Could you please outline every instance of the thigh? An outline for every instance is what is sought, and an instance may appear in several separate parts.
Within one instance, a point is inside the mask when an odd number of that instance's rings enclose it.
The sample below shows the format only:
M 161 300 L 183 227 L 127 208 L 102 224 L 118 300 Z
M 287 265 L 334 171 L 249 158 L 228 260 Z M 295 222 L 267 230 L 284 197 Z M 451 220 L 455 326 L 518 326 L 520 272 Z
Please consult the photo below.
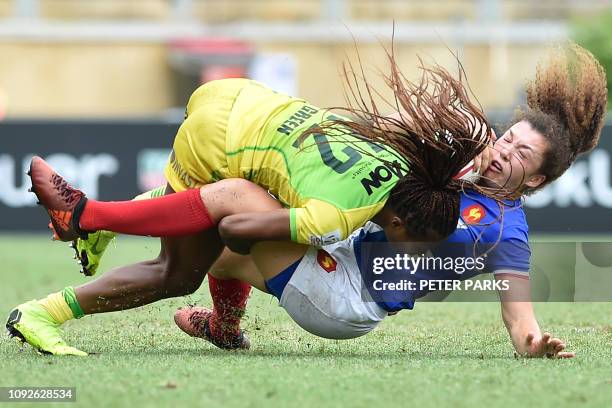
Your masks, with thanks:
M 261 242 L 254 245 L 251 251 L 251 256 L 254 262 L 264 279 L 268 280 L 276 276 L 294 263 L 301 259 L 310 247 L 306 245 L 299 244 L 292 242 L 282 242 Z
M 184 280 L 185 284 L 197 282 L 201 282 L 208 271 L 220 255 L 224 246 L 216 230 L 209 230 L 204 232 L 187 236 L 161 238 L 161 256 L 168 274 L 172 276 L 174 280 L 179 279 Z
M 175 237 L 161 237 L 161 248 L 160 257 L 164 262 L 167 273 L 174 277 L 186 280 L 185 283 L 197 281 L 201 282 L 208 271 L 220 255 L 224 247 L 216 228 L 191 235 Z M 167 185 L 165 194 L 171 194 L 175 192 L 170 185 Z
M 263 292 L 267 292 L 262 274 L 260 273 L 251 256 L 237 254 L 226 248 L 208 272 L 211 275 L 220 279 L 236 279 L 248 283 Z

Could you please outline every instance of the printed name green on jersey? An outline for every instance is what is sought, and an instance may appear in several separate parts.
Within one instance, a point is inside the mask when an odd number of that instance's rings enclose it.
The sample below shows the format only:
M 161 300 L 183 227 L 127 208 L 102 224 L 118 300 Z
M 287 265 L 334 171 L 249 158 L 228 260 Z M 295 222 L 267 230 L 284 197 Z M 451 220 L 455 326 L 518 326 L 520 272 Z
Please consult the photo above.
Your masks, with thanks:
M 346 119 L 308 104 L 295 104 L 300 107 L 288 117 L 272 119 L 265 132 L 271 132 L 275 127 L 274 144 L 284 151 L 292 188 L 303 198 L 315 198 L 329 203 L 344 210 L 369 206 L 386 200 L 390 191 L 400 178 L 407 173 L 406 166 L 396 152 L 388 146 L 384 146 L 344 132 L 328 135 L 318 133 L 302 136 L 304 131 L 317 126 L 325 120 Z

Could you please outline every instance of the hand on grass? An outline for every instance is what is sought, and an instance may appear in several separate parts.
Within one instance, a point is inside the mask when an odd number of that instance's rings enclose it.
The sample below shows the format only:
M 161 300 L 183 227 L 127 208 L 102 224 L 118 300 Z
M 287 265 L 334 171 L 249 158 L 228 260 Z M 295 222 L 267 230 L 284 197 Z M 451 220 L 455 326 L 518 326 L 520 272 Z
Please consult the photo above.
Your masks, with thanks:
M 526 342 L 527 350 L 526 357 L 537 357 L 560 358 L 574 358 L 576 353 L 564 351 L 566 346 L 560 338 L 553 338 L 551 334 L 546 332 L 539 338 L 536 337 L 535 333 L 529 332 L 526 338 Z

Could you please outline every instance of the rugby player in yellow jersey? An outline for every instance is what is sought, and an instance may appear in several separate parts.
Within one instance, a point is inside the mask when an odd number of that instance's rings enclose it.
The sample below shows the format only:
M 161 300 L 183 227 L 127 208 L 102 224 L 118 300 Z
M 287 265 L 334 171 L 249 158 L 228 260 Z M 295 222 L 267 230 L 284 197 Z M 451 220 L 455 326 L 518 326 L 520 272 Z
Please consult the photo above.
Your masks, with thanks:
M 413 172 L 408 172 L 407 144 L 413 143 L 408 136 L 403 141 L 400 135 L 405 129 L 396 130 L 397 141 L 385 134 L 363 135 L 354 130 L 352 121 L 337 116 L 311 105 L 300 99 L 277 93 L 257 82 L 244 79 L 231 79 L 212 82 L 201 87 L 191 97 L 187 110 L 187 118 L 179 130 L 165 172 L 170 187 L 176 192 L 192 189 L 221 179 L 243 178 L 267 189 L 288 209 L 255 216 L 253 221 L 265 226 L 277 223 L 287 227 L 270 232 L 265 238 L 287 240 L 310 245 L 330 244 L 346 238 L 350 233 L 381 212 L 393 189 L 406 191 L 406 196 L 415 201 L 430 200 L 430 206 L 415 205 L 407 222 L 423 236 L 422 220 L 428 218 L 428 214 L 448 204 L 443 200 L 432 200 L 430 192 L 415 188 L 420 182 Z M 451 107 L 445 113 L 457 119 L 463 113 L 463 120 L 449 131 L 457 136 L 445 145 L 446 151 L 432 149 L 429 157 L 418 158 L 437 160 L 443 178 L 449 179 L 465 165 L 465 150 L 483 149 L 489 127 L 479 111 L 470 116 Z M 157 224 L 161 234 L 146 225 L 147 214 L 141 207 L 144 203 L 125 203 L 137 209 L 143 220 L 132 219 L 133 228 L 127 225 L 104 226 L 104 206 L 111 211 L 109 206 L 91 202 L 84 207 L 84 215 L 74 227 L 50 212 L 56 232 L 62 240 L 69 241 L 79 237 L 78 231 L 107 229 L 125 233 L 160 236 L 181 235 L 185 233 L 175 220 L 175 231 L 169 226 Z M 451 221 L 432 220 L 432 238 L 448 235 L 454 227 Z M 454 126 L 450 119 L 446 125 L 441 121 L 432 125 L 432 131 Z M 464 160 L 449 160 L 447 156 L 456 149 Z M 204 228 L 194 225 L 188 232 L 195 232 Z M 387 128 L 402 120 L 388 121 Z M 410 197 L 418 191 L 420 196 Z
M 329 244 L 342 239 L 371 219 L 381 226 L 390 240 L 413 241 L 431 241 L 443 238 L 455 229 L 459 215 L 459 191 L 468 183 L 455 180 L 453 176 L 486 147 L 490 129 L 480 109 L 471 103 L 462 84 L 440 68 L 425 69 L 420 83 L 414 84 L 403 80 L 394 64 L 389 82 L 397 97 L 398 108 L 408 116 L 388 119 L 368 111 L 367 107 L 351 110 L 361 121 L 335 117 L 299 99 L 276 93 L 256 82 L 241 79 L 219 81 L 207 84 L 194 93 L 187 107 L 187 118 L 179 130 L 166 171 L 168 186 L 164 197 L 136 202 L 104 203 L 86 199 L 81 192 L 72 188 L 40 159 L 33 160 L 31 170 L 34 190 L 50 215 L 53 226 L 61 239 L 72 240 L 93 230 L 106 229 L 119 232 L 163 237 L 160 256 L 156 259 L 113 270 L 97 280 L 76 289 L 69 287 L 40 301 L 29 302 L 15 308 L 7 324 L 9 331 L 43 351 L 56 354 L 82 354 L 64 343 L 59 334 L 58 326 L 68 319 L 88 314 L 127 309 L 165 298 L 191 293 L 198 288 L 206 272 L 221 252 L 224 245 L 214 227 L 223 219 L 222 232 L 231 249 L 246 253 L 255 242 L 292 240 L 298 243 L 313 245 Z M 194 188 L 227 178 L 240 178 L 252 181 L 268 190 L 288 208 L 266 210 L 255 205 L 247 211 L 216 214 L 210 210 L 216 200 L 227 200 L 223 208 L 231 208 L 231 199 Z M 248 290 L 238 289 L 248 297 Z

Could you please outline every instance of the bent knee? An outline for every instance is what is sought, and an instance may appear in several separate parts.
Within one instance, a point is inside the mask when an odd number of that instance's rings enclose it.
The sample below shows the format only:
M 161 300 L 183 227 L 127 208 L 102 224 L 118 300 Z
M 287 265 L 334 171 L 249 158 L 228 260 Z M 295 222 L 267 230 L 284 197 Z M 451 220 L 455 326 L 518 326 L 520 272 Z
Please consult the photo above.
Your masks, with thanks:
M 157 276 L 158 286 L 164 289 L 168 297 L 174 297 L 188 295 L 194 293 L 200 286 L 207 271 L 191 267 L 184 266 L 165 257 L 160 257 L 155 261 L 155 266 L 157 270 Z

